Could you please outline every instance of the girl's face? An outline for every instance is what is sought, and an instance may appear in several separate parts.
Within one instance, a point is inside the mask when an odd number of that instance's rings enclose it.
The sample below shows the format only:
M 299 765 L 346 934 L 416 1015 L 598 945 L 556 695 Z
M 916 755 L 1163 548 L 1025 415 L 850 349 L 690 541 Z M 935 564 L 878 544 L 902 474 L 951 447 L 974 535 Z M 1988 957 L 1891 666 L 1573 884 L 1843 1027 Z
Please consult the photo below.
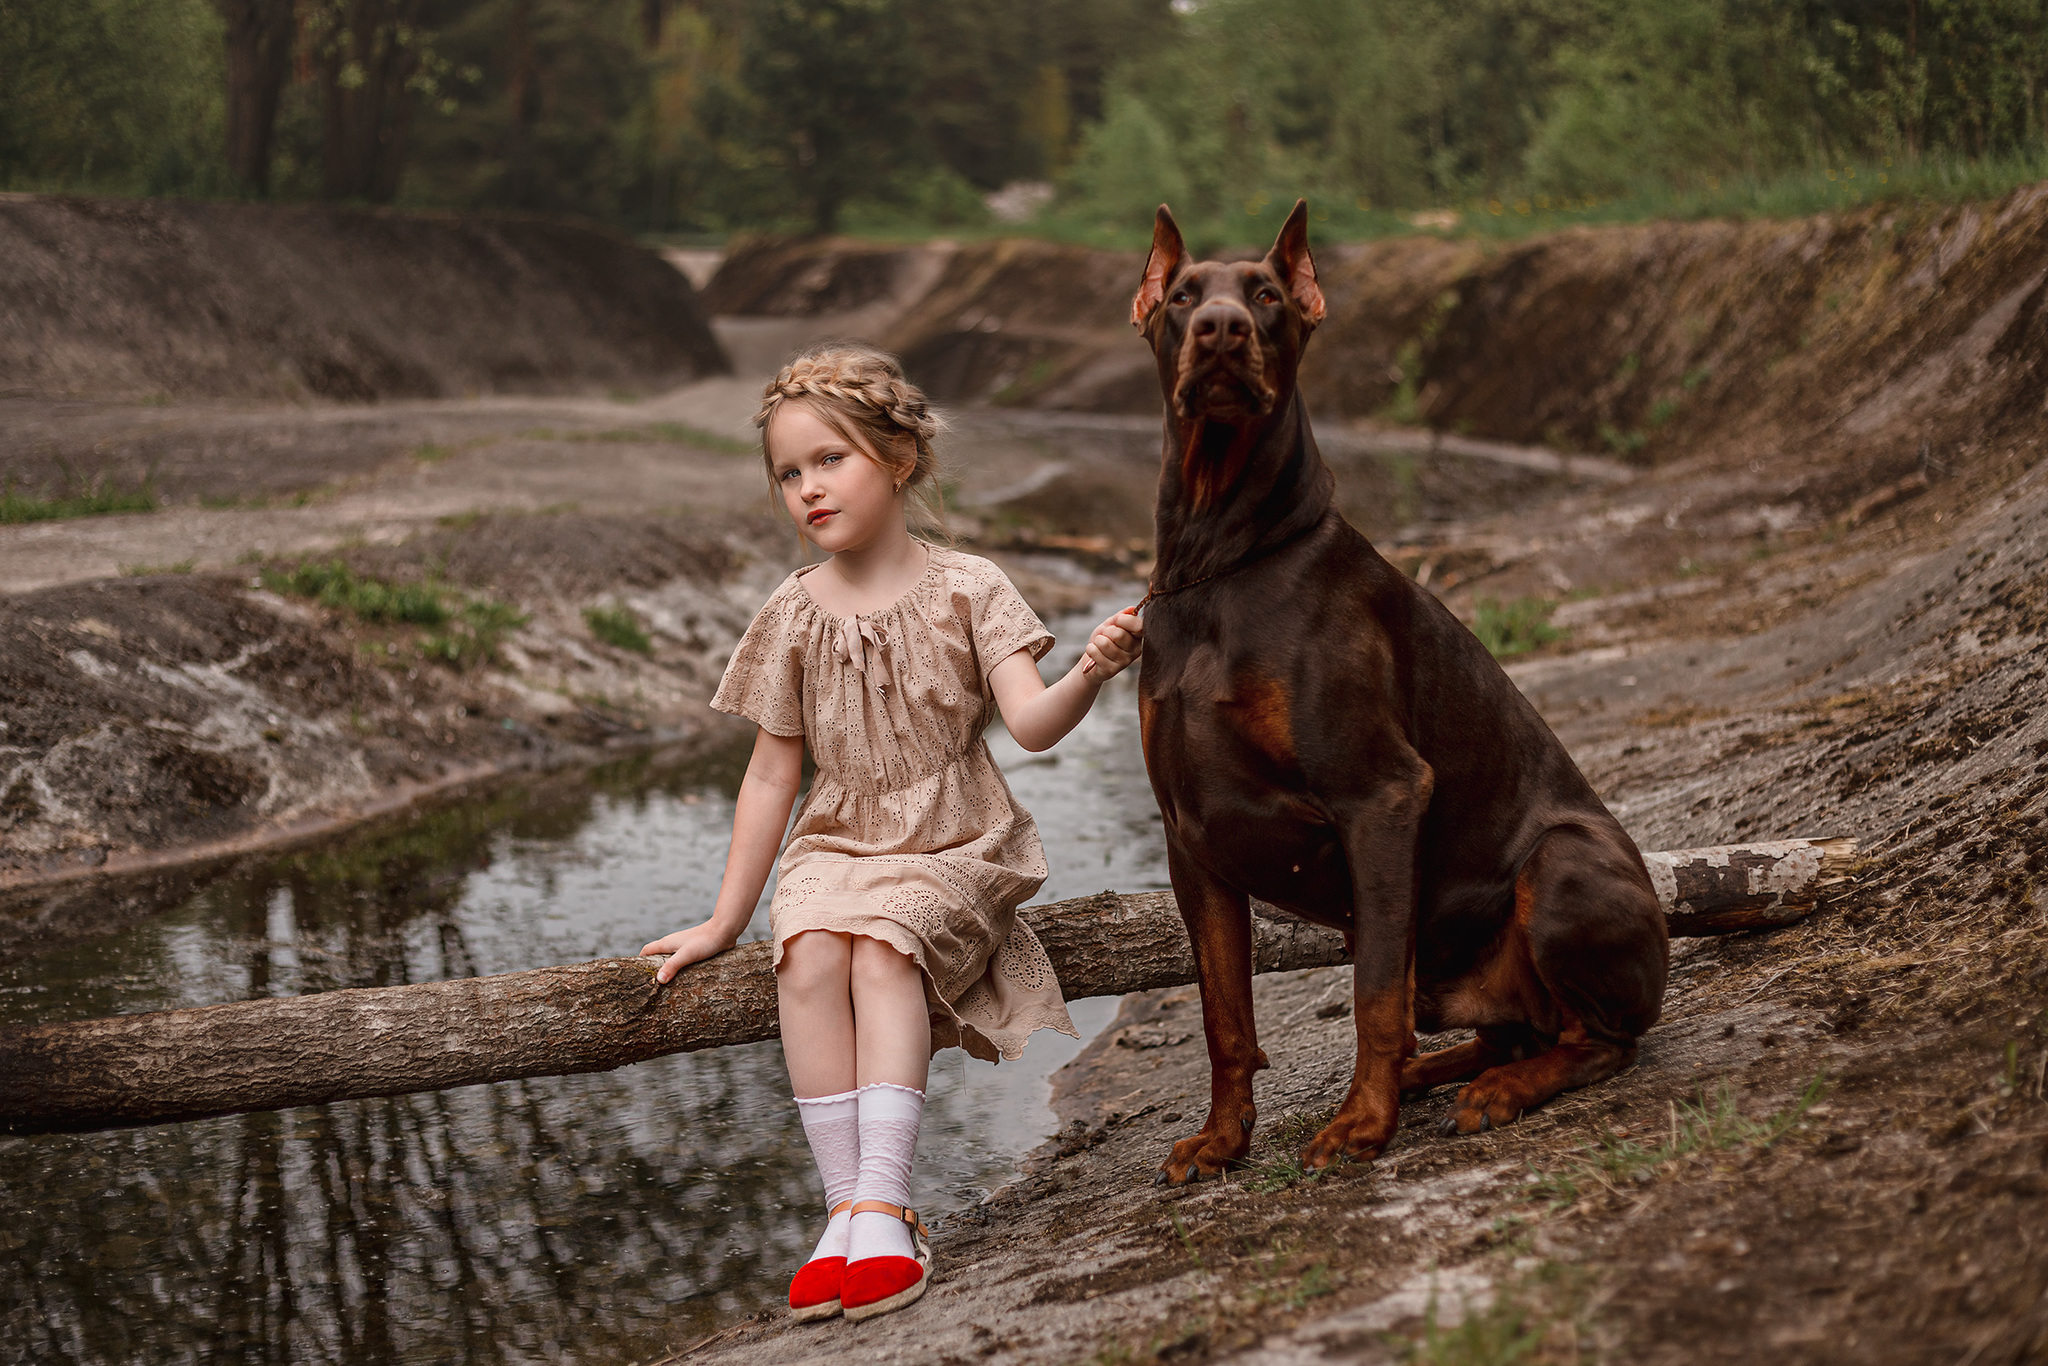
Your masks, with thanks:
M 787 509 L 803 535 L 828 554 L 864 549 L 891 531 L 902 532 L 905 527 L 904 492 L 893 488 L 894 476 L 862 447 L 850 441 L 823 420 L 804 402 L 787 402 L 776 408 L 764 435 L 775 482 Z

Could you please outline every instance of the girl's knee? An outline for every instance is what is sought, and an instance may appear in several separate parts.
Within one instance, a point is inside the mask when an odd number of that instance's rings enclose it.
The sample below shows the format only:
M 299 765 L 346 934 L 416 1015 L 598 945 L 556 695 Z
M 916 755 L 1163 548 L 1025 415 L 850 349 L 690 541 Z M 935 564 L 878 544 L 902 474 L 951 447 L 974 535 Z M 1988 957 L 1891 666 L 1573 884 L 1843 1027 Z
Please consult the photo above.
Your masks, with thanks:
M 852 937 L 843 933 L 820 930 L 800 932 L 785 942 L 781 961 L 776 968 L 778 981 L 793 989 L 845 983 L 849 976 Z

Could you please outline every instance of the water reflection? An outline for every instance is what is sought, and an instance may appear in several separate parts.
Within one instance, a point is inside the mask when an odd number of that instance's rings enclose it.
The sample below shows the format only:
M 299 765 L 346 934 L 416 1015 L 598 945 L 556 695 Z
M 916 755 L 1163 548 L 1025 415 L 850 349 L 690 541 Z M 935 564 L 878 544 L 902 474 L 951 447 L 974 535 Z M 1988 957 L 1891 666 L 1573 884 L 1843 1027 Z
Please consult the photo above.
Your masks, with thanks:
M 776 1043 L 657 1060 L 605 1075 L 542 1079 L 113 1133 L 0 1140 L 0 1360 L 46 1362 L 507 1362 L 645 1359 L 779 1298 L 785 1275 L 807 1249 L 818 1192 Z M 628 763 L 582 779 L 495 792 L 315 850 L 231 867 L 161 914 L 0 967 L 0 1026 L 487 973 L 625 952 L 709 909 L 745 749 L 682 771 Z M 1139 760 L 1128 681 L 1046 763 L 996 736 L 998 753 L 1044 832 L 1054 871 L 1047 898 L 1164 884 L 1156 823 Z M 951 1051 L 935 1066 L 917 1182 L 929 1212 L 973 1202 L 1052 1127 L 1043 1081 L 1077 1046 L 1041 1033 L 1020 1064 L 991 1068 Z M 1105 1023 L 1113 1001 L 1077 1006 L 1085 1030 Z M 1091 619 L 1055 626 L 1077 642 Z

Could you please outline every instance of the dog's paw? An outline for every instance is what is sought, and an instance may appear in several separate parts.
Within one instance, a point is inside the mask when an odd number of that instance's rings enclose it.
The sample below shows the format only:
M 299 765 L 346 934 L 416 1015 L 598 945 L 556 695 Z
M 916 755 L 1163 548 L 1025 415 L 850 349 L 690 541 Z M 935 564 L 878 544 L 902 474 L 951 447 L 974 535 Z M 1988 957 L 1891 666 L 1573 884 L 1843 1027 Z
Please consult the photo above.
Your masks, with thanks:
M 1178 1142 L 1155 1178 L 1155 1185 L 1182 1185 L 1196 1183 L 1206 1178 L 1219 1176 L 1240 1163 L 1249 1150 L 1249 1125 L 1230 1124 L 1223 1132 L 1213 1132 L 1207 1128 L 1193 1136 Z
M 1439 1128 L 1445 1135 L 1480 1133 L 1503 1127 L 1519 1119 L 1530 1103 L 1520 1089 L 1505 1079 L 1497 1079 L 1488 1074 L 1474 1080 L 1460 1090 L 1450 1114 Z
M 1371 1114 L 1349 1115 L 1341 1111 L 1299 1154 L 1303 1165 L 1307 1169 L 1324 1169 L 1340 1162 L 1367 1162 L 1377 1157 L 1391 1139 L 1396 1125 L 1393 1120 Z

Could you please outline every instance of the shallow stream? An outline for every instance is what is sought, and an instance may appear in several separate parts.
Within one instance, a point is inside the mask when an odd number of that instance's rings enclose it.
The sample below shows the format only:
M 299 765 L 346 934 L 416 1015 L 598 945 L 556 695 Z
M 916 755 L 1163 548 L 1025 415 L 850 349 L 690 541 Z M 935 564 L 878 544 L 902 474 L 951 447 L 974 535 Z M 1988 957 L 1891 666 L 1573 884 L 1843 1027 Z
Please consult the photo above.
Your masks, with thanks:
M 738 1314 L 775 1303 L 815 1235 L 822 1195 L 789 1096 L 777 1042 L 665 1058 L 604 1074 L 532 1080 L 110 1133 L 0 1140 L 0 1359 L 9 1362 L 623 1362 L 658 1357 Z M 118 933 L 0 966 L 0 1026 L 500 972 L 621 954 L 707 913 L 720 873 L 744 750 L 676 771 L 639 762 L 442 806 L 328 846 L 254 861 Z M 1157 818 L 1139 754 L 1133 683 L 1113 681 L 1090 718 L 1050 754 L 1029 756 L 998 729 L 989 738 L 1014 790 L 1039 823 L 1052 871 L 1041 900 L 1166 885 Z M 990 1067 L 953 1049 L 936 1057 L 914 1191 L 929 1219 L 977 1202 L 1054 1128 L 1047 1077 L 1081 1045 L 1042 1031 L 1019 1062 Z M 1069 665 L 1099 611 L 1052 623 L 1062 642 L 1046 672 Z M 1115 1000 L 1075 1003 L 1083 1035 L 1100 1031 Z M 748 937 L 766 937 L 765 897 Z

